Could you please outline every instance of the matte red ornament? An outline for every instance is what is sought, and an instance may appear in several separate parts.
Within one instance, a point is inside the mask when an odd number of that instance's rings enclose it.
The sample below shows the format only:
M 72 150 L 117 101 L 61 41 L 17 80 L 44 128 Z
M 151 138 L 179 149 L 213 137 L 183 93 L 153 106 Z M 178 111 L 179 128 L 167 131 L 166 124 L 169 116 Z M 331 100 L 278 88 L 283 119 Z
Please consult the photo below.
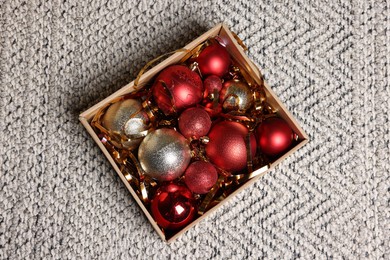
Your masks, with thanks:
M 279 155 L 287 150 L 291 146 L 293 139 L 293 132 L 289 125 L 282 119 L 277 117 L 273 117 L 265 120 L 257 127 L 256 131 L 258 146 L 261 152 L 271 157 Z
M 246 137 L 249 131 L 245 126 L 237 122 L 223 121 L 213 126 L 208 136 L 210 140 L 205 149 L 207 155 L 210 161 L 222 169 L 232 172 L 236 172 L 244 169 L 247 165 L 247 160 Z M 255 137 L 252 133 L 250 136 L 250 145 L 252 156 L 255 156 L 257 146 Z
M 158 107 L 162 110 L 164 114 L 169 115 L 199 103 L 202 99 L 204 90 L 202 81 L 199 75 L 185 66 L 181 65 L 173 65 L 164 69 L 157 77 L 154 83 L 152 93 Z
M 154 218 L 157 224 L 166 229 L 175 230 L 185 226 L 190 223 L 193 219 L 195 215 L 196 211 L 196 202 L 190 190 L 185 186 L 173 183 L 169 183 L 162 186 L 157 190 L 155 195 L 151 202 L 151 211 Z
M 184 177 L 185 175 L 184 181 L 187 186 L 193 193 L 204 194 L 208 193 L 213 186 L 214 186 L 218 179 L 218 174 L 216 169 L 211 163 L 202 161 L 195 161 L 188 167 L 186 171 Z
M 208 113 L 202 108 L 193 107 L 189 108 L 182 112 L 178 120 L 179 129 L 183 136 L 187 138 L 191 138 L 198 139 L 203 136 L 207 135 L 211 127 L 211 119 Z
M 221 78 L 215 75 L 210 75 L 203 82 L 205 90 L 204 93 L 204 98 L 205 98 L 209 95 L 214 93 L 214 91 L 218 92 L 219 93 L 221 91 L 222 87 L 222 82 Z
M 203 76 L 211 75 L 215 75 L 221 77 L 225 75 L 228 71 L 229 67 L 231 63 L 231 59 L 229 54 L 225 47 L 224 47 L 218 43 L 213 43 L 205 48 L 198 56 L 197 61 L 199 68 Z

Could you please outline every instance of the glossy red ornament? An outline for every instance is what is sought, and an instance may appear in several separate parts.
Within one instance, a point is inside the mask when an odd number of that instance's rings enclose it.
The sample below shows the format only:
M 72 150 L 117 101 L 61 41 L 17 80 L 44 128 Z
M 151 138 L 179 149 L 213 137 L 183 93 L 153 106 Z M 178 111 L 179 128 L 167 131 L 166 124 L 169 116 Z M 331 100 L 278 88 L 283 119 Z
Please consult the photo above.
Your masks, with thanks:
M 204 98 L 205 98 L 209 95 L 214 93 L 214 91 L 218 92 L 219 93 L 221 91 L 222 87 L 222 82 L 221 78 L 215 75 L 210 75 L 205 79 L 203 83 L 205 91 L 204 92 Z
M 190 190 L 185 186 L 173 183 L 168 183 L 158 188 L 151 202 L 151 211 L 154 218 L 158 225 L 166 229 L 175 230 L 185 226 L 190 223 L 193 219 L 195 215 L 196 211 L 196 202 Z
M 213 43 L 202 50 L 197 59 L 198 66 L 203 76 L 211 75 L 215 75 L 221 77 L 225 75 L 228 71 L 229 67 L 231 63 L 231 59 L 229 54 L 225 47 L 224 47 L 218 43 Z
M 152 88 L 153 97 L 156 102 L 158 107 L 162 110 L 164 114 L 169 115 L 174 113 L 176 108 L 176 112 L 180 111 L 188 107 L 190 107 L 198 103 L 202 100 L 204 90 L 202 81 L 199 75 L 185 66 L 181 65 L 173 65 L 164 69 L 157 77 Z
M 257 127 L 256 131 L 258 146 L 261 152 L 269 156 L 275 156 L 279 155 L 287 150 L 291 146 L 293 139 L 293 132 L 289 125 L 282 119 L 277 117 L 273 117 L 265 120 Z
M 220 103 L 216 103 L 216 107 L 214 103 L 215 102 L 209 102 L 205 104 L 205 107 L 208 114 L 213 118 L 218 116 L 222 111 L 222 105 Z
M 208 193 L 215 184 L 218 178 L 218 174 L 216 169 L 211 163 L 202 161 L 195 161 L 188 167 L 184 175 L 185 176 L 184 181 L 188 188 L 194 193 L 203 194 Z
M 181 134 L 187 138 L 193 138 L 198 139 L 203 136 L 207 135 L 211 127 L 211 119 L 208 113 L 202 108 L 193 107 L 189 108 L 182 112 L 178 119 L 178 124 Z
M 246 137 L 249 131 L 245 126 L 238 122 L 222 121 L 213 126 L 208 136 L 210 140 L 205 149 L 206 154 L 212 163 L 225 170 L 232 172 L 243 170 L 247 165 L 247 160 Z M 250 140 L 251 152 L 254 157 L 256 153 L 256 141 L 255 136 L 251 133 Z

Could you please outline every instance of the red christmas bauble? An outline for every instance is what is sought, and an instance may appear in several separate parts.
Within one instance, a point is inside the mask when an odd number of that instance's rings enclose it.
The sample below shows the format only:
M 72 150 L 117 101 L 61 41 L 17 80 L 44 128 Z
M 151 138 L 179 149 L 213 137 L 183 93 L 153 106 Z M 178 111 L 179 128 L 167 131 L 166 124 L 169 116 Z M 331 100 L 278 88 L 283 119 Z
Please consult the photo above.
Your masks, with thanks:
M 215 168 L 211 163 L 202 161 L 195 161 L 188 167 L 185 173 L 184 178 L 185 183 L 190 190 L 194 193 L 203 194 L 208 193 L 217 181 L 218 177 L 217 171 Z
M 231 59 L 229 54 L 225 47 L 224 47 L 218 43 L 213 43 L 202 50 L 197 59 L 198 64 L 201 72 L 203 76 L 211 75 L 215 75 L 221 77 L 225 75 L 228 71 L 229 67 L 231 63 Z
M 209 102 L 205 104 L 205 107 L 208 114 L 213 118 L 218 116 L 222 111 L 222 105 L 220 103 L 216 103 L 216 107 L 214 104 L 214 102 Z
M 225 170 L 232 172 L 243 170 L 247 165 L 246 135 L 248 134 L 248 129 L 243 125 L 237 122 L 223 121 L 213 126 L 209 134 L 209 142 L 206 146 L 206 154 L 212 163 Z M 254 157 L 256 153 L 256 141 L 255 136 L 251 133 L 250 140 L 251 152 Z
M 269 156 L 275 156 L 279 155 L 287 150 L 291 146 L 293 139 L 293 132 L 289 125 L 282 119 L 277 117 L 273 117 L 265 120 L 257 127 L 256 131 L 258 146 L 261 152 Z
M 207 135 L 211 127 L 211 119 L 208 113 L 202 108 L 193 107 L 189 108 L 182 112 L 178 120 L 179 129 L 183 136 L 187 138 L 193 138 L 198 139 L 203 136 Z
M 221 91 L 222 87 L 222 83 L 221 78 L 215 75 L 210 75 L 203 82 L 205 90 L 204 93 L 204 98 L 205 98 L 209 95 L 214 93 L 215 89 L 218 93 Z
M 154 83 L 152 93 L 158 107 L 167 115 L 173 114 L 175 111 L 174 106 L 178 112 L 179 111 L 192 106 L 198 103 L 202 100 L 204 90 L 202 81 L 199 75 L 185 66 L 181 65 L 173 65 L 164 69 L 157 77 Z
M 166 229 L 174 230 L 185 226 L 190 223 L 193 219 L 195 215 L 196 211 L 196 202 L 191 191 L 187 187 L 173 183 L 169 183 L 162 186 L 157 190 L 155 195 L 151 202 L 151 211 L 154 218 L 158 225 Z

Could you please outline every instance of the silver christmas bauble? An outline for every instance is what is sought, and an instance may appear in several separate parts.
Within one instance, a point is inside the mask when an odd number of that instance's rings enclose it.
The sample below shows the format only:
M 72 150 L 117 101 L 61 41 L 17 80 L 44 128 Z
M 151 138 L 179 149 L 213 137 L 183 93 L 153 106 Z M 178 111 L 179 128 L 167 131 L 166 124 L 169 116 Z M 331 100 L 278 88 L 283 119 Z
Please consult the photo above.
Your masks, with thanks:
M 143 140 L 139 147 L 138 154 L 138 158 L 142 168 L 145 172 L 145 174 L 159 181 L 170 181 L 179 177 L 183 174 L 191 160 L 191 152 L 188 141 L 179 133 L 172 129 L 166 128 L 161 128 L 149 133 Z
M 122 142 L 123 147 L 129 149 L 135 149 L 143 139 L 138 135 L 149 128 L 149 119 L 146 113 L 142 109 L 142 105 L 140 101 L 133 99 L 126 99 L 112 104 L 107 110 L 103 117 L 102 121 L 102 125 L 107 129 L 115 133 L 120 135 L 124 135 L 130 139 Z
M 231 79 L 233 80 L 226 81 L 223 85 L 223 87 L 220 93 L 220 101 L 225 111 L 236 111 L 244 113 L 253 105 L 254 101 L 253 94 L 248 84 L 237 79 Z

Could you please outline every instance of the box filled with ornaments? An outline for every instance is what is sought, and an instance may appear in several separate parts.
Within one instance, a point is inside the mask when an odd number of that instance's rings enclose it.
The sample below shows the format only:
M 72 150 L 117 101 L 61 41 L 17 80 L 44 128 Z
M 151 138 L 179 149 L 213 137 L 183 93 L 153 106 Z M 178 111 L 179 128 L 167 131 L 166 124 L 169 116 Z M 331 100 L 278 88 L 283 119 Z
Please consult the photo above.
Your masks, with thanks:
M 260 72 L 244 53 L 246 48 L 240 39 L 223 24 L 219 24 L 181 49 L 158 58 L 146 64 L 135 80 L 80 115 L 80 120 L 97 143 L 112 165 L 161 238 L 170 242 L 204 218 L 240 191 L 255 181 L 289 155 L 307 143 L 308 137 L 270 88 L 266 85 Z

